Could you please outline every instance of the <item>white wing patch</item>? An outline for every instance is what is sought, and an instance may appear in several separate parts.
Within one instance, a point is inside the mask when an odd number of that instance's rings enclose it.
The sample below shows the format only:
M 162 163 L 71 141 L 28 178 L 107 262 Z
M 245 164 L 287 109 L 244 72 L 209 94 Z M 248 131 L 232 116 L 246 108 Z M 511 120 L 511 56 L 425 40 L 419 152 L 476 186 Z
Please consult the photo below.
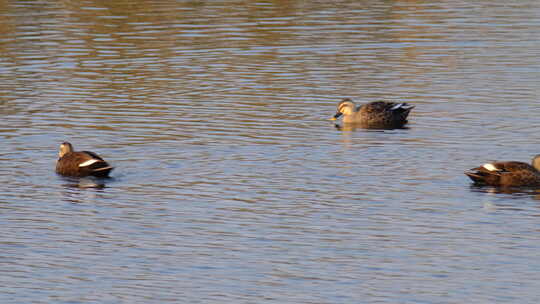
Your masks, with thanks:
M 79 167 L 83 167 L 88 166 L 100 161 L 101 160 L 95 159 L 92 159 L 88 160 L 80 164 L 79 163 Z
M 403 106 L 405 104 L 403 103 L 399 103 L 397 104 L 390 109 L 391 110 L 396 110 Z
M 484 164 L 483 167 L 488 170 L 491 171 L 498 171 L 500 170 L 493 165 L 494 164 L 486 163 L 488 164 Z
M 92 170 L 96 172 L 99 171 L 112 169 L 114 167 L 108 166 L 106 167 L 99 168 Z

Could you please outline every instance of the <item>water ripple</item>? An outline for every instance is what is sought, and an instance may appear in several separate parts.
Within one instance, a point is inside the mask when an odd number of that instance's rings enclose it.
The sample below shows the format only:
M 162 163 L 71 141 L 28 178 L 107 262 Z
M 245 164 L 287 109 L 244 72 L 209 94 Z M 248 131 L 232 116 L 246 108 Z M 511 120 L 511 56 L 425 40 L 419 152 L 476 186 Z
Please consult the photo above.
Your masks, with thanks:
M 4 273 L 2 303 L 40 302 L 130 303 L 203 302 L 345 303 L 374 302 L 448 303 L 465 302 L 538 302 L 537 224 L 539 195 L 535 189 L 515 191 L 471 186 L 463 171 L 489 160 L 528 160 L 539 152 L 535 144 L 540 130 L 534 116 L 539 95 L 538 42 L 538 4 L 532 0 L 510 3 L 499 1 L 422 3 L 418 2 L 282 2 L 262 1 L 250 3 L 222 2 L 115 1 L 107 4 L 86 0 L 79 3 L 35 1 L 3 4 L 0 13 L 0 70 L 3 76 L 0 112 L 1 161 L 0 217 L 4 230 L 0 263 Z M 378 131 L 336 127 L 329 119 L 335 112 L 337 102 L 346 96 L 361 102 L 383 99 L 415 104 L 407 129 Z M 110 180 L 60 178 L 54 172 L 59 142 L 70 140 L 76 148 L 95 151 L 116 167 Z

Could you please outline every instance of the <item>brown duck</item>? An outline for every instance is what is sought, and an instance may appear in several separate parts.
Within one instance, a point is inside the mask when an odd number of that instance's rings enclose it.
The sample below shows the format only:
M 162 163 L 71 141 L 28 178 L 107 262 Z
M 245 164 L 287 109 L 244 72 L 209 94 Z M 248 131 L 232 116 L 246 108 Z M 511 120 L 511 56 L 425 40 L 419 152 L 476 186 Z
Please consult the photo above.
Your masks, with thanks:
M 465 173 L 475 184 L 484 185 L 508 187 L 540 186 L 540 155 L 536 155 L 532 161 L 532 165 L 522 162 L 513 161 L 488 163 L 476 168 L 471 169 Z
M 404 103 L 397 103 L 381 101 L 377 101 L 365 104 L 357 107 L 351 99 L 347 98 L 338 103 L 337 111 L 332 120 L 335 120 L 343 115 L 343 123 L 348 123 L 357 124 L 363 127 L 370 128 L 402 128 L 407 122 L 407 117 L 414 106 Z
M 56 173 L 67 176 L 82 177 L 88 176 L 107 177 L 113 168 L 97 154 L 87 151 L 83 151 L 75 152 L 72 145 L 68 142 L 65 142 L 60 145 L 59 156 L 56 166 Z

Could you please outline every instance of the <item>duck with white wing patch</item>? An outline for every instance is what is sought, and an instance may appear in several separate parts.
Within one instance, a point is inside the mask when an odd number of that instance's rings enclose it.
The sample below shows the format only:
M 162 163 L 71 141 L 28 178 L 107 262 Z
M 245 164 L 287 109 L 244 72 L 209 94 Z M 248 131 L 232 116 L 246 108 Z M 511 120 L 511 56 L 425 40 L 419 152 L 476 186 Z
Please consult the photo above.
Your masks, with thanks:
M 79 151 L 77 152 L 73 150 L 73 146 L 68 142 L 65 142 L 60 145 L 59 156 L 56 166 L 56 173 L 67 176 L 80 177 L 90 176 L 101 177 L 107 177 L 113 168 L 97 154 L 89 151 Z
M 497 162 L 487 163 L 479 167 L 473 168 L 464 173 L 477 185 L 485 185 L 505 187 L 523 187 L 540 186 L 540 155 L 536 155 L 532 161 L 532 165 L 523 162 L 513 161 Z
M 398 103 L 381 101 L 377 101 L 358 106 L 349 98 L 346 98 L 337 104 L 337 111 L 332 120 L 336 120 L 343 115 L 343 123 L 350 124 L 356 124 L 365 128 L 377 128 L 386 129 L 403 128 L 407 122 L 407 117 L 414 106 L 406 103 Z

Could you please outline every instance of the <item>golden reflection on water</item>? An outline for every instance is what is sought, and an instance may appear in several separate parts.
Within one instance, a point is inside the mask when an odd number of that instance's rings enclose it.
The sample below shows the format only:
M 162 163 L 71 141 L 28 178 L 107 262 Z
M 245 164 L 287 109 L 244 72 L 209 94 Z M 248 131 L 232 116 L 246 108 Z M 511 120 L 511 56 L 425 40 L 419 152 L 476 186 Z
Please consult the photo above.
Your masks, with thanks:
M 9 294 L 19 291 L 16 302 L 136 302 L 142 299 L 160 304 L 180 297 L 186 302 L 261 302 L 262 295 L 279 303 L 341 302 L 361 303 L 369 300 L 357 290 L 365 290 L 382 302 L 438 302 L 442 293 L 451 302 L 536 302 L 537 287 L 523 282 L 537 282 L 537 233 L 529 228 L 537 226 L 537 191 L 520 192 L 470 188 L 463 170 L 480 159 L 501 158 L 517 159 L 538 153 L 535 140 L 540 133 L 534 115 L 538 97 L 538 41 L 538 3 L 534 1 L 341 1 L 35 1 L 0 1 L 0 87 L 1 185 L 0 219 L 3 224 L 3 261 L 8 268 L 0 283 Z M 337 128 L 329 120 L 339 99 L 348 96 L 362 103 L 378 99 L 415 104 L 407 129 L 371 130 L 348 124 Z M 53 173 L 58 143 L 68 140 L 102 152 L 116 168 L 111 181 L 64 180 Z M 458 280 L 428 280 L 428 278 L 477 278 L 476 284 L 459 284 Z

